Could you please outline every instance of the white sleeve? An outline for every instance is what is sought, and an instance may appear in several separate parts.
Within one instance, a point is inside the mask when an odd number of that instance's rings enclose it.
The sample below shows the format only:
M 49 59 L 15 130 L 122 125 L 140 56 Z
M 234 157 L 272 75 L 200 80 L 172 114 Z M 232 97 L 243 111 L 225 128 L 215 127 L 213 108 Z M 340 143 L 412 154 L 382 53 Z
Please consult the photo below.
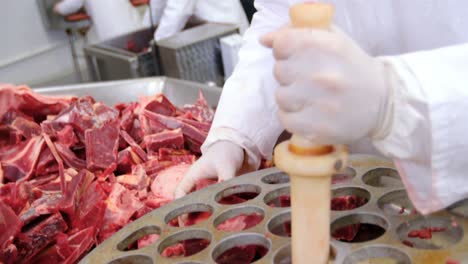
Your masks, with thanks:
M 385 59 L 393 66 L 398 75 L 401 89 L 395 89 L 392 125 L 388 135 L 383 139 L 374 143 L 379 150 L 394 159 L 413 203 L 420 212 L 426 214 L 442 209 L 458 201 L 468 197 L 468 178 L 466 171 L 468 164 L 468 145 L 467 141 L 468 129 L 468 44 L 464 44 L 430 51 L 419 52 Z
M 276 30 L 288 22 L 288 1 L 280 0 L 256 0 L 255 4 L 257 11 L 253 18 L 251 26 L 244 35 L 244 43 L 239 53 L 239 62 L 230 78 L 226 81 L 211 130 L 205 143 L 202 147 L 202 151 L 217 141 L 228 140 L 244 148 L 249 158 L 249 163 L 258 168 L 261 157 L 269 158 L 275 143 L 283 129 L 277 116 L 277 108 L 275 98 L 275 90 L 279 86 L 273 76 L 273 70 L 274 60 L 271 50 L 264 47 L 259 43 L 260 36 Z
M 155 39 L 158 40 L 171 36 L 181 31 L 185 26 L 187 22 L 194 12 L 197 0 L 167 0 L 167 2 L 161 17 L 160 22 L 156 31 L 155 35 Z
M 150 0 L 150 5 L 149 7 L 144 14 L 142 22 L 143 26 L 147 27 L 151 26 L 150 15 L 153 17 L 151 17 L 153 24 L 153 25 L 157 26 L 160 22 L 163 12 L 167 2 L 167 0 Z

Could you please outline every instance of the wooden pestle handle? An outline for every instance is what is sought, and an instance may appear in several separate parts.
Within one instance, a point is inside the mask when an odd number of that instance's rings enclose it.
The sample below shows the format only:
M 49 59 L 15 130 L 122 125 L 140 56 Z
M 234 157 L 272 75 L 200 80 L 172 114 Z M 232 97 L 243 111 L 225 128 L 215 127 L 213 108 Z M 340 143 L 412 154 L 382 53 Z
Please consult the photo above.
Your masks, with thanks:
M 334 14 L 334 9 L 332 5 L 320 3 L 302 3 L 291 6 L 290 10 L 290 17 L 292 25 L 299 28 L 312 28 L 327 29 L 331 26 Z M 327 154 L 333 151 L 333 146 L 320 146 L 299 135 L 293 135 L 290 142 L 290 151 L 300 155 L 322 155 Z

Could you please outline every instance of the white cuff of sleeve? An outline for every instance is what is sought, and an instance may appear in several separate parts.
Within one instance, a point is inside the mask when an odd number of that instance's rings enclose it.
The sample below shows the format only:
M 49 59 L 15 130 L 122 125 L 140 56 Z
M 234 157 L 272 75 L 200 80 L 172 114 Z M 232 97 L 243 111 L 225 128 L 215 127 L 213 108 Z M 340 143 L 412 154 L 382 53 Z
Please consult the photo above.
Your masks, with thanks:
M 54 7 L 54 11 L 63 16 L 69 15 L 74 13 L 81 9 L 82 8 L 84 4 L 84 0 L 67 0 L 57 3 Z
M 228 141 L 241 147 L 245 152 L 247 156 L 247 161 L 249 165 L 258 170 L 261 162 L 261 155 L 259 150 L 255 143 L 247 137 L 243 135 L 234 129 L 226 127 L 219 127 L 217 128 L 212 128 L 207 138 L 201 148 L 202 154 L 211 146 L 217 142 L 222 141 Z
M 410 139 L 415 138 L 415 134 L 420 130 L 424 120 L 424 114 L 421 110 L 421 106 L 418 102 L 422 96 L 422 92 L 421 85 L 403 60 L 397 57 L 386 57 L 381 59 L 389 69 L 388 84 L 390 88 L 387 112 L 381 124 L 381 129 L 373 138 L 373 143 L 378 150 L 385 155 L 397 159 L 409 159 L 414 161 L 418 154 L 422 154 L 417 144 Z

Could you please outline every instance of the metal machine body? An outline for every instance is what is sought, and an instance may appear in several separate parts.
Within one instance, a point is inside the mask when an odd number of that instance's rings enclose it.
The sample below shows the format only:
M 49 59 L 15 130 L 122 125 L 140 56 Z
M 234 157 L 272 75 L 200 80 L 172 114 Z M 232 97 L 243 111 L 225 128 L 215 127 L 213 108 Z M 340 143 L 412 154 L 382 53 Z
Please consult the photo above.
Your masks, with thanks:
M 183 31 L 171 37 L 161 40 L 157 42 L 162 67 L 165 75 L 169 77 L 205 83 L 213 82 L 220 86 L 224 83 L 224 75 L 221 50 L 220 38 L 224 37 L 238 32 L 238 27 L 233 25 L 212 23 L 206 23 Z
M 84 48 L 84 52 L 87 64 L 88 70 L 93 81 L 105 81 L 118 80 L 158 76 L 162 74 L 158 60 L 157 50 L 153 40 L 153 32 L 148 28 L 137 31 L 93 45 L 88 46 Z M 128 50 L 127 46 L 129 42 L 133 43 L 138 52 Z
M 214 83 L 220 87 L 224 82 L 223 62 L 221 53 L 220 38 L 238 32 L 238 27 L 231 25 L 207 23 L 205 24 L 190 24 L 181 32 L 171 37 L 161 40 L 156 43 L 153 40 L 153 31 L 149 29 L 144 29 L 134 32 L 100 43 L 86 47 L 84 51 L 89 71 L 93 81 L 105 81 L 147 77 L 163 75 L 173 78 L 206 83 Z M 147 47 L 145 51 L 135 52 L 129 51 L 126 46 L 129 41 L 133 41 L 137 47 Z

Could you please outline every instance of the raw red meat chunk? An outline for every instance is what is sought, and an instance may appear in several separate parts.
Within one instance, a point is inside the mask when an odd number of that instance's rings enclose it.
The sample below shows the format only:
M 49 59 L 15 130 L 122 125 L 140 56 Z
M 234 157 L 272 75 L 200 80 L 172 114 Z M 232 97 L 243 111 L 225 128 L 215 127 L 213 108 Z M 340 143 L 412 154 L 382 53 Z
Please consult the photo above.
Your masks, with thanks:
M 168 258 L 175 257 L 184 256 L 186 257 L 191 256 L 197 253 L 202 251 L 204 249 L 209 246 L 210 242 L 209 240 L 203 239 L 188 239 L 190 240 L 185 240 L 174 245 L 166 248 L 161 254 L 163 256 Z
M 350 210 L 361 207 L 369 201 L 365 198 L 354 195 L 344 195 L 346 196 L 337 197 L 333 198 L 331 202 L 331 209 L 335 211 L 341 211 Z
M 24 86 L 0 85 L 0 263 L 76 263 L 94 247 L 126 225 L 153 210 L 174 200 L 173 193 L 177 185 L 192 164 L 200 155 L 200 148 L 210 128 L 214 112 L 208 105 L 203 95 L 192 105 L 176 107 L 162 94 L 142 97 L 136 102 L 121 103 L 114 106 L 108 106 L 88 96 L 80 98 L 43 96 Z M 132 249 L 140 248 L 153 243 L 160 237 L 156 233 L 138 239 Z M 189 241 L 182 244 L 184 254 L 192 254 L 205 241 Z M 210 215 L 198 214 L 187 218 L 187 225 L 206 219 Z M 195 190 L 203 188 L 217 181 L 203 180 L 197 183 Z
M 209 218 L 212 214 L 211 212 L 193 212 L 191 213 L 185 214 L 183 218 L 179 216 L 171 220 L 168 224 L 174 227 L 187 226 L 191 226 L 202 222 Z M 183 221 L 183 223 L 180 222 Z
M 291 202 L 290 195 L 282 195 L 278 197 L 278 198 L 271 202 L 269 204 L 270 207 L 279 207 L 284 208 L 289 207 L 291 206 Z
M 247 214 L 242 214 L 235 217 L 229 219 L 217 226 L 217 229 L 221 231 L 236 232 L 245 230 L 253 227 L 257 225 L 263 220 L 263 216 L 259 214 L 255 213 L 252 213 L 252 214 L 245 215 Z
M 412 238 L 427 239 L 431 239 L 432 237 L 432 233 L 438 232 L 442 232 L 446 231 L 446 228 L 440 227 L 432 227 L 428 228 L 422 228 L 417 230 L 413 230 L 408 233 L 408 237 Z
M 262 246 L 258 245 L 247 245 L 245 246 L 240 246 L 234 247 L 226 251 L 222 254 L 216 259 L 216 263 L 221 264 L 247 264 L 252 263 L 260 259 L 268 253 L 268 249 Z
M 332 233 L 332 237 L 336 239 L 336 240 L 354 243 L 355 242 L 362 242 L 369 241 L 375 239 L 379 237 L 385 233 L 385 229 L 377 225 L 364 223 L 360 223 L 354 224 L 349 225 L 339 228 Z
M 218 201 L 221 204 L 231 205 L 236 204 L 242 203 L 253 199 L 258 196 L 259 193 L 253 192 L 241 192 L 243 193 L 239 193 L 224 197 Z

